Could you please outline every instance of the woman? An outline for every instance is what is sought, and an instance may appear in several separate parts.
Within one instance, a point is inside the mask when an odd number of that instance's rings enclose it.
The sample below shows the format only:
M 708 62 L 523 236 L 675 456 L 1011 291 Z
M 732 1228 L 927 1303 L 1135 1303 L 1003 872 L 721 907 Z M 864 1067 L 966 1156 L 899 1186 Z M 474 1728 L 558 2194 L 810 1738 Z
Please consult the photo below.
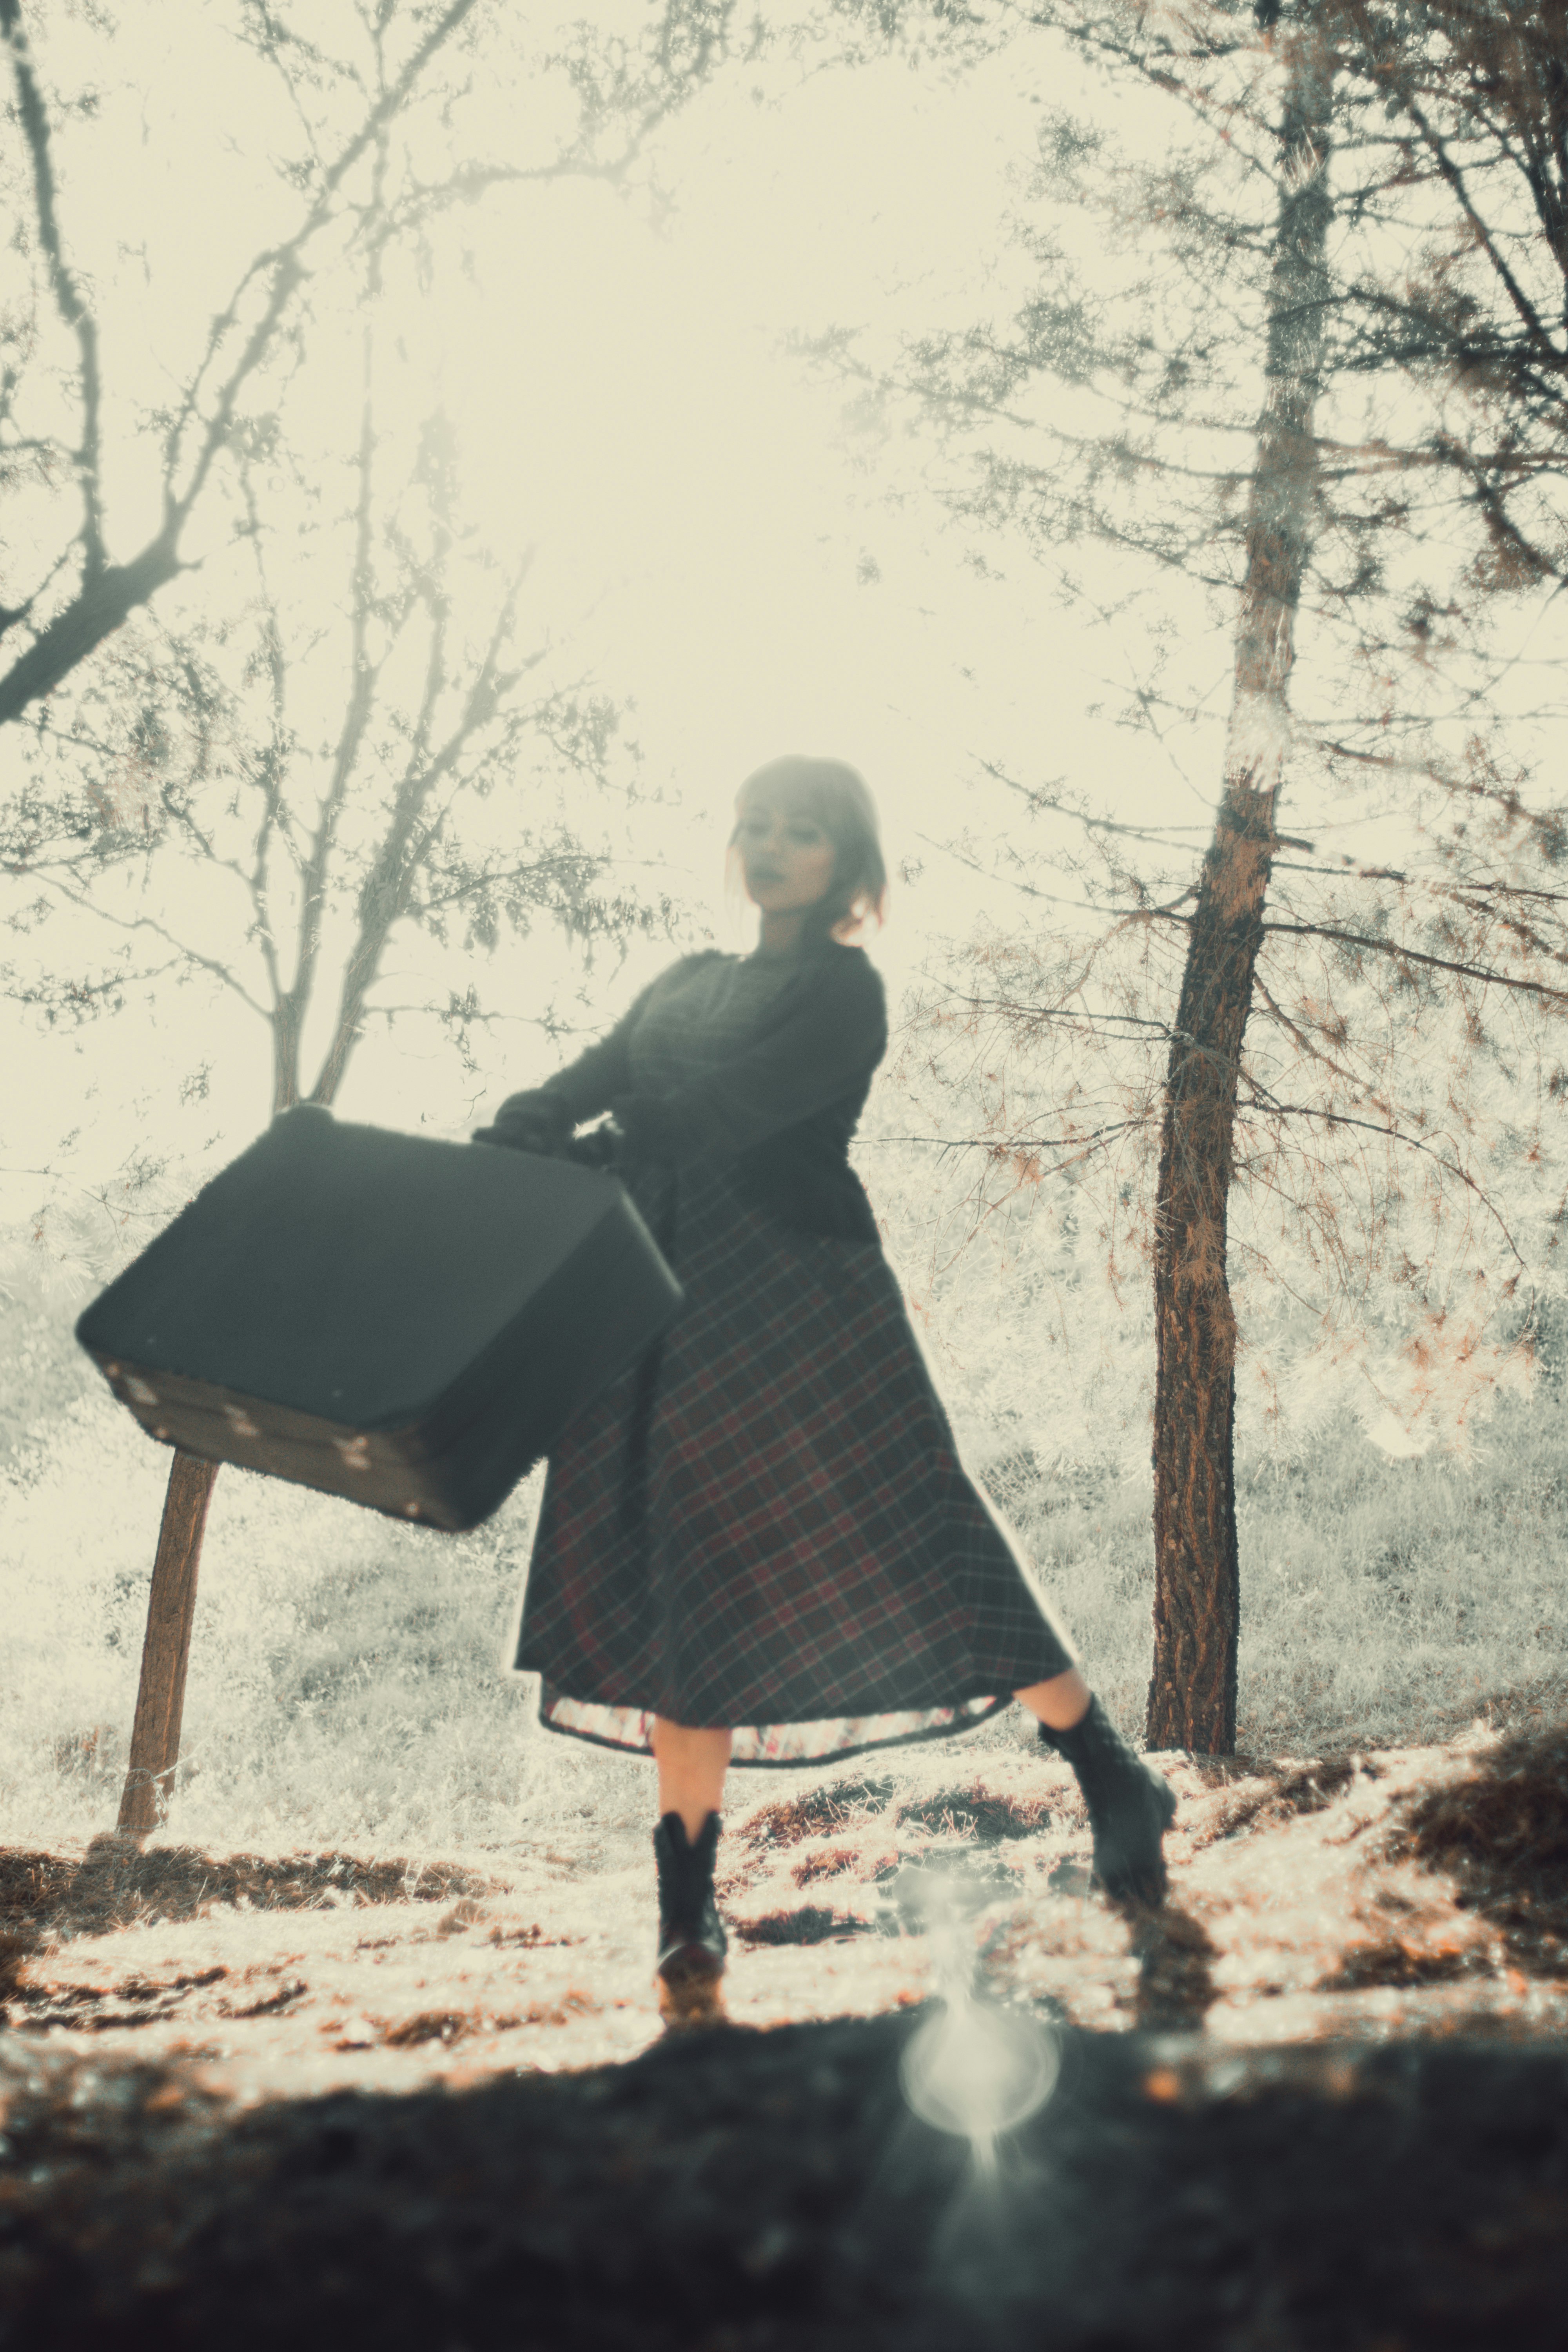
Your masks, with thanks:
M 858 772 L 837 761 L 789 756 L 761 768 L 741 788 L 731 851 L 762 920 L 754 954 L 689 954 L 644 990 L 614 1031 L 539 1089 L 510 1097 L 480 1139 L 615 1166 L 683 1283 L 687 1303 L 666 1339 L 576 1418 L 551 1454 L 515 1664 L 542 1675 L 541 1719 L 552 1728 L 657 1759 L 659 2005 L 668 2021 L 717 2014 L 726 1945 L 712 1891 L 727 1766 L 808 1763 L 965 1728 L 1019 1698 L 1077 1772 L 1089 1807 L 1098 1876 L 1110 1894 L 1158 1900 L 1165 1885 L 1161 1838 L 1176 1807 L 1168 1785 L 1126 1747 L 1089 1693 L 1064 1634 L 1037 1600 L 994 1515 L 964 1474 L 847 1149 L 888 1039 L 881 981 L 849 933 L 886 898 L 872 798 Z M 574 1130 L 607 1111 L 610 1122 L 582 1139 Z

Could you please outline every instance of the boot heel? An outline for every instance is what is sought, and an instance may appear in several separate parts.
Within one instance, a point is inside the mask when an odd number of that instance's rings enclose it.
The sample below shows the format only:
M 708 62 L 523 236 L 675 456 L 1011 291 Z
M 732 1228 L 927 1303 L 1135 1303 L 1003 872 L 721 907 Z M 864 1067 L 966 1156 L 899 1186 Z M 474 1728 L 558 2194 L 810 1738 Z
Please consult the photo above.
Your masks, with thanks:
M 656 1973 L 655 1981 L 659 2015 L 667 2029 L 728 2022 L 721 1981 L 724 1963 L 703 1951 L 691 1956 L 684 1949 L 671 1957 Z

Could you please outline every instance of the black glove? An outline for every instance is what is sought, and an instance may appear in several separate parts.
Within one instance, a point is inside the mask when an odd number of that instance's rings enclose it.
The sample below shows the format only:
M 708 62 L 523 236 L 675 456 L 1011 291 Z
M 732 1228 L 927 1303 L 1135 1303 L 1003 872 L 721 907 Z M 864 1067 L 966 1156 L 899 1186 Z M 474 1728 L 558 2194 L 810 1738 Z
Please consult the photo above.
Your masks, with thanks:
M 689 1155 L 686 1124 L 667 1104 L 658 1098 L 629 1092 L 615 1098 L 611 1106 L 612 1122 L 622 1138 L 621 1157 L 626 1160 L 675 1166 Z
M 503 1101 L 491 1126 L 474 1130 L 470 1139 L 505 1146 L 542 1156 L 563 1158 L 574 1156 L 571 1148 L 574 1118 L 568 1105 L 540 1088 L 514 1095 Z

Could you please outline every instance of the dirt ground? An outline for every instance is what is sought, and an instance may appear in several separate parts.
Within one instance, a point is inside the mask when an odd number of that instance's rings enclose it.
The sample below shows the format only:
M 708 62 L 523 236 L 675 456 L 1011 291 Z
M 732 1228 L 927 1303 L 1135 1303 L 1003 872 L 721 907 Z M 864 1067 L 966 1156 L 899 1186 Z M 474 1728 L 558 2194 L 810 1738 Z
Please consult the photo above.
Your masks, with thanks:
M 0 2347 L 310 2343 L 749 2352 L 785 2348 L 1233 2346 L 1237 2352 L 1563 2344 L 1568 2296 L 1568 1726 L 1331 1761 L 1165 1759 L 1181 1795 L 1170 1901 L 1157 1915 L 1114 1909 L 1089 1887 L 1087 1826 L 1063 1768 L 1025 1753 L 947 1751 L 914 1778 L 858 1771 L 730 1811 L 721 1892 L 733 1942 L 728 2029 L 661 2035 L 647 1979 L 654 1904 L 644 1841 L 590 1862 L 569 1841 L 438 1864 L 336 1853 L 228 1854 L 101 1838 L 76 1854 L 0 1849 Z M 984 2072 L 952 2037 L 1001 2015 L 1060 2063 L 1052 2095 L 1010 2130 L 940 2131 L 910 2109 L 909 2043 L 936 2019 L 972 2088 Z

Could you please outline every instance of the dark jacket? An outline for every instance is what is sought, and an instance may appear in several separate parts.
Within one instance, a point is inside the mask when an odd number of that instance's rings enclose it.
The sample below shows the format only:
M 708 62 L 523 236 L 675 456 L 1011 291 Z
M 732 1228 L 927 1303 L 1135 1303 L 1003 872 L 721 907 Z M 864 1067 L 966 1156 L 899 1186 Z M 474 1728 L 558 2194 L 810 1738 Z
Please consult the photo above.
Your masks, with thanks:
M 639 1166 L 723 1165 L 746 1202 L 803 1233 L 874 1244 L 879 1239 L 875 1217 L 847 1159 L 848 1145 L 888 1040 L 883 983 L 862 950 L 828 941 L 806 950 L 743 1049 L 680 1088 L 655 1097 L 633 1087 L 628 1048 L 633 1031 L 652 1003 L 712 959 L 712 950 L 683 958 L 645 989 L 608 1034 L 537 1089 L 508 1098 L 498 1114 L 493 1133 L 500 1140 L 533 1139 L 531 1149 L 569 1149 L 573 1129 L 608 1110 L 624 1139 L 616 1148 L 616 1163 L 631 1173 Z

